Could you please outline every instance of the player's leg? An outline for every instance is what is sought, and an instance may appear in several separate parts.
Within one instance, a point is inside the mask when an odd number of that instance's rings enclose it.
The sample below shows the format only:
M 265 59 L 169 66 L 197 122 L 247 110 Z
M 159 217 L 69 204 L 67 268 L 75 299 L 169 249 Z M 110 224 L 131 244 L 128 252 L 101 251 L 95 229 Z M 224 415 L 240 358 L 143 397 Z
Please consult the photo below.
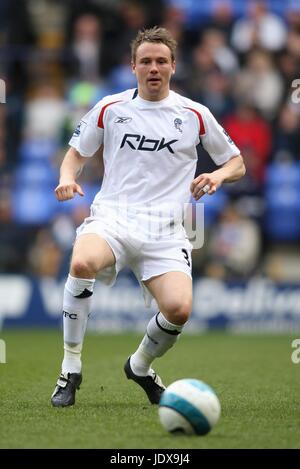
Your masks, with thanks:
M 81 354 L 84 336 L 91 306 L 91 301 L 96 273 L 105 268 L 111 266 L 115 263 L 115 257 L 110 247 L 106 241 L 98 235 L 94 234 L 83 234 L 77 238 L 74 246 L 70 271 L 65 287 L 63 302 L 64 356 L 62 364 L 62 372 L 54 392 L 51 399 L 53 406 L 65 406 L 74 404 L 76 388 L 78 389 L 82 379 L 81 372 Z
M 159 307 L 159 312 L 152 318 L 148 324 L 146 333 L 137 352 L 132 358 L 132 363 L 134 368 L 138 374 L 146 374 L 154 358 L 162 356 L 168 349 L 172 347 L 177 340 L 184 326 L 190 315 L 192 308 L 192 279 L 186 274 L 182 272 L 169 272 L 152 278 L 144 282 L 149 290 L 156 300 Z
M 81 365 L 80 356 L 83 339 L 90 310 L 94 284 L 96 273 L 106 267 L 113 265 L 115 261 L 113 253 L 106 241 L 96 234 L 85 234 L 78 237 L 74 246 L 71 262 L 70 272 L 65 287 L 63 303 L 64 343 L 65 353 L 64 360 L 62 364 L 62 372 L 73 372 L 77 373 L 81 371 Z
M 175 344 L 184 326 L 190 315 L 192 307 L 192 281 L 189 275 L 182 272 L 172 271 L 152 278 L 144 282 L 149 290 L 156 300 L 160 310 L 149 322 L 147 328 L 146 333 L 136 352 L 129 359 L 125 366 L 125 370 L 127 377 L 133 379 L 144 388 L 148 395 L 149 399 L 152 403 L 157 403 L 164 388 L 159 377 L 153 371 L 150 367 L 154 359 L 163 355 Z M 148 378 L 152 376 L 152 381 Z M 145 377 L 141 381 L 140 377 Z

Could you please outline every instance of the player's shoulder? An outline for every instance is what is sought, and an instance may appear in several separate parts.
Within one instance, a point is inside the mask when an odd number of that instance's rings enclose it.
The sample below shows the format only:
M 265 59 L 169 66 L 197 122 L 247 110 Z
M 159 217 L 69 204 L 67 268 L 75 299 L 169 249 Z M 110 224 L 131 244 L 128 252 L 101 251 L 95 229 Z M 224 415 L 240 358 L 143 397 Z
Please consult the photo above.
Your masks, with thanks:
M 81 122 L 89 125 L 103 128 L 103 122 L 104 114 L 106 113 L 106 109 L 115 103 L 125 103 L 134 98 L 136 91 L 135 89 L 128 89 L 128 90 L 115 94 L 107 95 L 97 102 L 83 117 Z
M 118 102 L 127 102 L 133 99 L 136 93 L 136 89 L 129 89 L 115 94 L 109 95 L 107 95 L 101 99 L 101 100 L 96 103 L 95 108 L 96 108 L 100 109 L 109 104 L 115 103 Z
M 209 109 L 205 106 L 202 104 L 191 99 L 176 92 L 172 92 L 175 101 L 181 106 L 198 111 L 200 113 L 205 115 L 209 113 L 210 113 Z

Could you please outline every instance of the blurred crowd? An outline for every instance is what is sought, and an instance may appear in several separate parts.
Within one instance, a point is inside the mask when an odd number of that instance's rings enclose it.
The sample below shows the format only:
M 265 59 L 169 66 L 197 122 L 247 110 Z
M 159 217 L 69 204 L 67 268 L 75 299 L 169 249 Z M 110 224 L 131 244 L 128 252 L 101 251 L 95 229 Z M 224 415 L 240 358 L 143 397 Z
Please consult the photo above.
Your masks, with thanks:
M 212 197 L 206 196 L 200 201 L 205 203 L 205 246 L 194 252 L 194 273 L 232 280 L 246 279 L 254 275 L 264 275 L 279 281 L 300 281 L 300 125 L 300 0 L 273 1 L 213 0 L 202 2 L 195 0 L 0 0 L 0 77 L 6 84 L 6 102 L 0 103 L 0 272 L 59 277 L 66 275 L 76 228 L 89 212 L 89 205 L 101 185 L 103 170 L 100 154 L 90 161 L 81 177 L 86 195 L 60 205 L 55 199 L 53 190 L 57 184 L 59 167 L 67 147 L 67 143 L 80 118 L 102 97 L 137 86 L 130 67 L 130 42 L 141 28 L 160 25 L 169 29 L 178 42 L 177 71 L 172 81 L 172 89 L 207 106 L 227 131 L 240 149 L 247 167 L 247 175 L 239 182 L 224 186 Z M 200 145 L 197 173 L 214 170 L 214 165 Z

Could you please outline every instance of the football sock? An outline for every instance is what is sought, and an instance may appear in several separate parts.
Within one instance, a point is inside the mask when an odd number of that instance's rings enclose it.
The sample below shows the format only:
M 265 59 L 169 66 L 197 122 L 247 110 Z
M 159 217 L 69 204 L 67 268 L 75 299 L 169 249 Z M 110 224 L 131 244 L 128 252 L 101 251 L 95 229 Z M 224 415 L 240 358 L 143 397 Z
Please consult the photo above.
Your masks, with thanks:
M 169 322 L 160 311 L 149 322 L 146 331 L 146 333 L 136 352 L 130 357 L 130 365 L 133 372 L 137 375 L 145 376 L 148 374 L 150 366 L 154 358 L 164 355 L 167 350 L 172 347 L 177 340 L 183 328 L 183 325 L 176 325 Z
M 64 358 L 62 364 L 62 373 L 80 373 L 81 371 L 82 366 L 81 359 L 82 343 L 74 345 L 65 342 L 64 345 Z
M 63 304 L 63 319 L 64 341 L 64 358 L 62 364 L 62 373 L 80 373 L 81 369 L 81 353 L 83 341 L 91 306 L 91 300 L 95 279 L 81 279 L 73 277 L 69 275 L 65 286 Z

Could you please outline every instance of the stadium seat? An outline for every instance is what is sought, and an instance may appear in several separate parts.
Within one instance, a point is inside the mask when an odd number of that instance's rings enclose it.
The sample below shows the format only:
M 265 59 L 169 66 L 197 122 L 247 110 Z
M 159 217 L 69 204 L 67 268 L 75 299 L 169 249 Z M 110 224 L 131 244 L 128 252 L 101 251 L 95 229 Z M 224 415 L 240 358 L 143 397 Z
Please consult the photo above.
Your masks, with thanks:
M 265 183 L 267 188 L 274 187 L 272 186 L 280 187 L 284 185 L 292 186 L 296 186 L 300 187 L 300 164 L 295 162 L 274 162 L 268 166 L 266 173 L 266 179 Z
M 46 224 L 51 221 L 52 217 L 54 216 L 56 203 L 52 191 L 42 186 L 27 186 L 20 186 L 15 188 L 12 200 L 12 210 L 13 218 L 16 223 L 28 225 L 39 225 Z
M 35 186 L 39 186 L 41 185 L 54 188 L 57 182 L 58 178 L 58 170 L 54 169 L 46 162 L 30 162 L 28 161 L 21 164 L 17 169 L 15 173 L 15 183 L 16 187 L 21 187 L 25 185 Z
M 265 230 L 268 237 L 273 240 L 282 241 L 297 241 L 300 237 L 300 164 L 295 162 L 282 162 L 273 162 L 267 169 L 266 175 L 265 192 L 265 201 L 266 205 L 265 214 Z
M 22 142 L 19 152 L 21 161 L 49 161 L 54 157 L 58 150 L 58 144 L 56 140 L 50 139 L 27 139 Z
M 296 241 L 300 239 L 300 188 L 283 185 L 270 188 L 266 191 L 266 196 L 265 227 L 266 233 L 270 239 L 280 241 Z

